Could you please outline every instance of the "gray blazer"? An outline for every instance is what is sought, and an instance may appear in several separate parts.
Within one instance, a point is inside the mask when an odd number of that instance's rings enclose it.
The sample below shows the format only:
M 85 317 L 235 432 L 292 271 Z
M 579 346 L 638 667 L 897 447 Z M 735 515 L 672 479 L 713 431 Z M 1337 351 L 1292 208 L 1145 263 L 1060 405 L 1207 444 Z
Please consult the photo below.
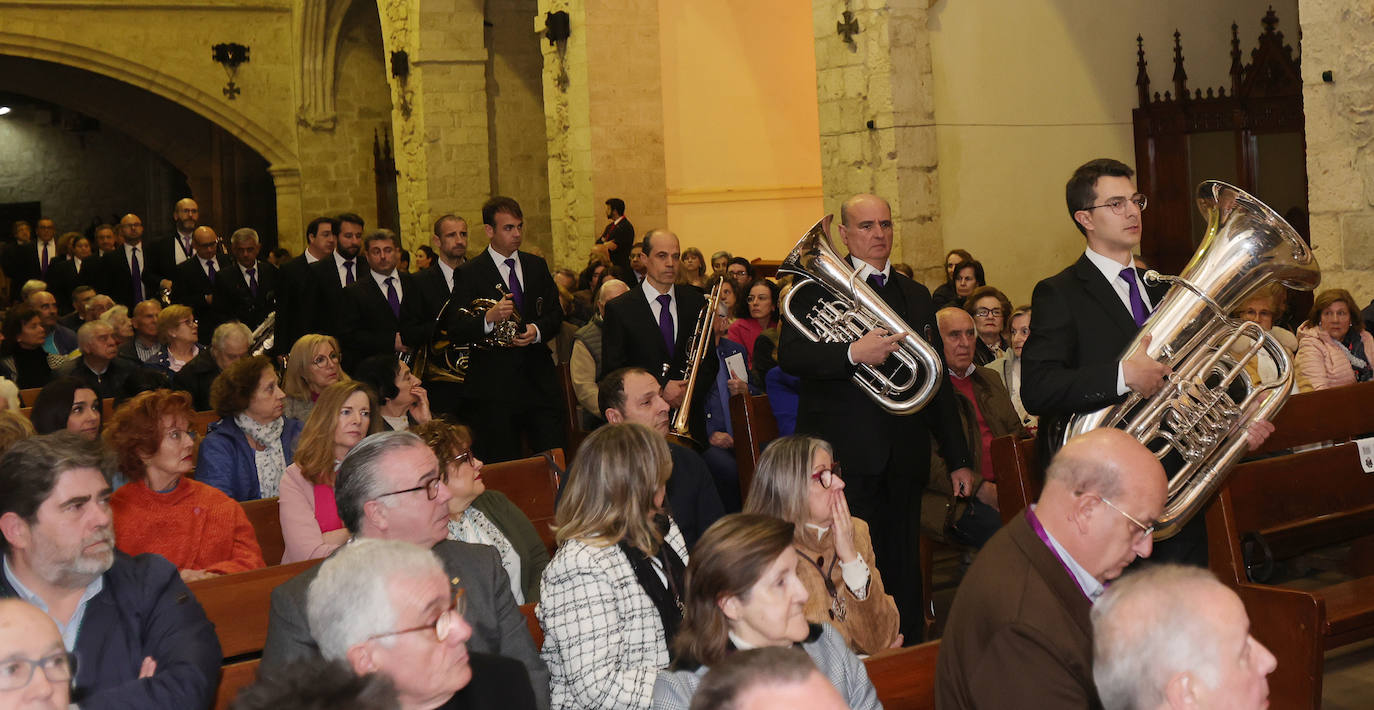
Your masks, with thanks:
M 524 617 L 511 594 L 509 578 L 494 547 L 444 540 L 431 548 L 441 561 L 454 586 L 464 588 L 467 607 L 465 618 L 474 631 L 467 645 L 471 651 L 503 656 L 519 661 L 527 668 L 540 710 L 549 708 L 549 672 L 535 649 Z M 262 668 L 279 668 L 295 660 L 319 657 L 319 652 L 310 632 L 306 616 L 306 598 L 309 585 L 320 569 L 317 564 L 272 591 L 268 633 L 262 660 Z
M 863 663 L 848 647 L 842 636 L 829 624 L 822 624 L 819 637 L 801 645 L 819 669 L 842 695 L 848 707 L 854 710 L 881 710 L 882 706 Z M 664 671 L 659 673 L 653 689 L 652 710 L 684 710 L 690 706 L 692 698 L 702 678 L 709 669 L 704 666 L 692 671 Z

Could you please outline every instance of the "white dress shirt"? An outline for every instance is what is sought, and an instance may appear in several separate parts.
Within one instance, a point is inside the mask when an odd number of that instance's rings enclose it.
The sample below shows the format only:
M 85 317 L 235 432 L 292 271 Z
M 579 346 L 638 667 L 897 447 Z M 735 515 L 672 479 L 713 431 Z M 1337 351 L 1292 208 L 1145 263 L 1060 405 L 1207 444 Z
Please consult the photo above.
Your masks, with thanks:
M 509 292 L 511 268 L 505 264 L 507 259 L 514 259 L 514 271 L 521 285 L 522 293 L 528 297 L 527 289 L 528 283 L 525 278 L 518 250 L 513 252 L 510 256 L 503 255 L 489 245 L 487 252 L 495 264 L 505 289 Z M 495 324 L 483 319 L 484 334 L 489 333 L 494 329 Z M 536 336 L 533 342 L 537 343 L 542 342 L 542 334 L 536 324 Z
M 333 254 L 333 257 L 339 282 L 342 286 L 347 287 L 348 283 L 348 269 L 345 265 L 345 261 L 349 261 L 336 250 Z M 355 283 L 360 275 L 359 271 L 361 260 L 357 255 L 352 260 L 352 272 Z
M 390 273 L 384 274 L 373 271 L 369 269 L 369 272 L 385 298 L 387 291 L 386 279 L 391 278 L 397 294 L 399 302 L 404 300 L 404 295 L 399 276 L 394 268 Z
M 660 321 L 662 306 L 657 299 L 662 295 L 666 295 L 670 297 L 669 305 L 670 313 L 674 327 L 674 337 L 676 338 L 681 326 L 678 315 L 678 303 L 676 299 L 675 286 L 670 286 L 666 294 L 659 293 L 646 278 L 641 284 L 640 288 L 650 307 L 655 324 Z
M 883 276 L 883 283 L 887 285 L 891 276 L 891 260 L 885 261 L 883 269 L 879 270 L 875 268 L 870 264 L 860 259 L 851 256 L 848 257 L 851 264 L 856 270 L 858 275 L 858 279 L 866 283 L 869 276 L 876 274 Z M 858 364 L 854 359 L 852 353 L 853 344 L 851 344 L 846 352 L 850 365 L 854 366 Z
M 1124 264 L 1096 252 L 1089 248 L 1085 250 L 1085 256 L 1097 268 L 1119 296 L 1127 312 L 1132 313 L 1129 291 L 1129 284 L 1119 276 L 1122 269 L 1133 266 L 1133 262 Z M 1118 396 L 1127 394 L 1130 390 L 1125 383 L 1123 366 L 1118 362 L 1116 385 Z M 1146 308 L 1147 314 L 1154 309 L 1146 290 L 1137 273 L 1135 277 L 1140 294 Z
M 446 264 L 443 260 L 436 257 L 436 262 L 446 282 L 449 292 L 452 292 L 454 285 L 454 278 L 456 270 Z

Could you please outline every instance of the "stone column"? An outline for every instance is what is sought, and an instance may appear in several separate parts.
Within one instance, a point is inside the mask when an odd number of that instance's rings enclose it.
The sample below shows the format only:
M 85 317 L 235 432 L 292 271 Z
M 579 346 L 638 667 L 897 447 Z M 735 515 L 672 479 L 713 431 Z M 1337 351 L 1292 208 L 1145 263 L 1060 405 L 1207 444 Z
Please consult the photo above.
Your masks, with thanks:
M 936 131 L 934 126 L 931 57 L 926 16 L 931 0 L 890 0 L 880 3 L 865 3 L 849 0 L 813 0 L 823 183 L 826 209 L 837 212 L 842 201 L 854 193 L 873 192 L 891 201 L 897 242 L 891 259 L 913 264 L 918 282 L 943 281 L 943 245 L 938 201 Z M 837 29 L 837 23 L 847 24 L 852 42 L 847 42 Z
M 295 253 L 304 253 L 304 240 L 301 174 L 298 168 L 281 168 L 273 166 L 268 169 L 276 189 L 276 198 L 278 245 L 290 249 Z

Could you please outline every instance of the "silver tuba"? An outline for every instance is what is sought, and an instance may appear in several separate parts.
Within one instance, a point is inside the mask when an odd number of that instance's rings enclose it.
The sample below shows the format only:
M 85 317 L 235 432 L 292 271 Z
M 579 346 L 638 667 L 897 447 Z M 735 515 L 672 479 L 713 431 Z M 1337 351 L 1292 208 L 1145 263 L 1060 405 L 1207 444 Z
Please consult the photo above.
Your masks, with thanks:
M 856 341 L 870 331 L 880 327 L 892 333 L 902 333 L 901 346 L 882 366 L 860 365 L 853 376 L 854 380 L 875 403 L 895 414 L 909 415 L 922 409 L 939 389 L 943 373 L 942 359 L 932 346 L 924 340 L 863 281 L 852 267 L 834 251 L 829 235 L 830 214 L 807 231 L 779 267 L 778 274 L 794 274 L 798 278 L 781 303 L 782 316 L 805 337 L 813 342 L 844 343 Z M 824 292 L 808 313 L 793 312 L 792 304 L 797 294 L 809 287 L 821 288 Z
M 1310 248 L 1285 220 L 1255 197 L 1221 181 L 1204 181 L 1197 190 L 1197 203 L 1208 224 L 1198 251 L 1177 278 L 1148 271 L 1143 278 L 1151 285 L 1163 282 L 1174 284 L 1120 358 L 1129 359 L 1142 347 L 1142 338 L 1151 337 L 1147 355 L 1173 368 L 1162 390 L 1148 399 L 1133 392 L 1120 404 L 1070 417 L 1061 444 L 1074 436 L 1099 427 L 1121 428 L 1149 447 L 1158 458 L 1181 461 L 1181 467 L 1170 475 L 1166 507 L 1156 526 L 1155 539 L 1171 538 L 1208 502 L 1236 462 L 1247 452 L 1246 429 L 1253 420 L 1271 419 L 1288 398 L 1295 375 L 1290 353 L 1255 323 L 1234 319 L 1230 314 L 1260 287 L 1275 280 L 1294 290 L 1312 290 L 1320 281 L 1320 271 Z M 1243 366 L 1263 350 L 1277 365 L 1278 376 L 1252 385 Z
M 252 339 L 249 353 L 254 356 L 267 353 L 273 349 L 275 341 L 276 310 L 267 315 L 257 328 L 252 331 L 251 335 Z

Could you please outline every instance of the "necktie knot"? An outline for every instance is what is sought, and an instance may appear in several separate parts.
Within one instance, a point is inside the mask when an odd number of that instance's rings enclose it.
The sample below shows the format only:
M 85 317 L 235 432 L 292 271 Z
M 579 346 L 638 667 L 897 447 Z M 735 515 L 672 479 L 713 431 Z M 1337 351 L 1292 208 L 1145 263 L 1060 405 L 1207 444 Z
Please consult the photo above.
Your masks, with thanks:
M 883 274 L 875 272 L 869 275 L 867 279 L 871 285 L 877 288 L 882 288 L 885 284 L 886 278 Z
M 664 294 L 657 297 L 656 299 L 661 306 L 665 308 L 669 307 L 671 302 L 671 296 L 667 294 Z

